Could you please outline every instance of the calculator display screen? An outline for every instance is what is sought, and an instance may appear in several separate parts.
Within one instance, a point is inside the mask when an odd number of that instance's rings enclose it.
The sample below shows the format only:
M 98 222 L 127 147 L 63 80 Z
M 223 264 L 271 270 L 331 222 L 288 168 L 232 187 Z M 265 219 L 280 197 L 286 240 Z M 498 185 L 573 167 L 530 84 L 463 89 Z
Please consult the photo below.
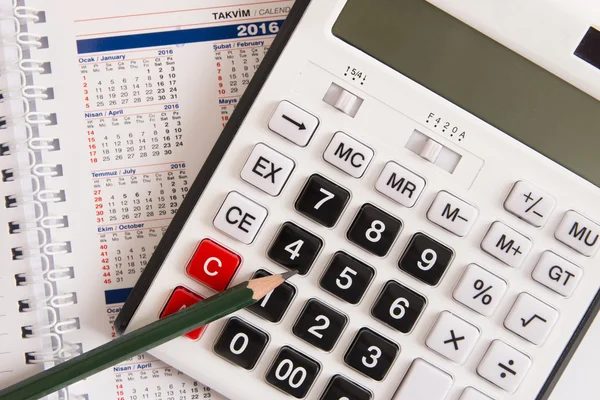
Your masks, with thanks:
M 334 35 L 392 68 L 590 181 L 600 187 L 600 163 L 597 158 L 600 147 L 600 133 L 597 128 L 600 114 L 600 101 L 594 98 L 441 10 L 423 0 L 348 0 L 333 28 Z

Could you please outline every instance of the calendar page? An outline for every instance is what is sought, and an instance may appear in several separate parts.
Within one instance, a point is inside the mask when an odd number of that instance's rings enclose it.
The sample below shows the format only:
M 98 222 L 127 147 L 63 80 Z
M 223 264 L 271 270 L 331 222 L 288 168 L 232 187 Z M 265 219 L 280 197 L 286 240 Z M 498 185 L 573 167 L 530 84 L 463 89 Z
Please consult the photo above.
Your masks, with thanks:
M 62 333 L 63 347 L 70 344 L 86 351 L 116 337 L 112 323 L 185 196 L 206 157 L 268 49 L 291 7 L 292 1 L 237 1 L 195 0 L 127 2 L 115 0 L 67 2 L 50 2 L 39 0 L 39 7 L 46 10 L 45 28 L 50 48 L 43 56 L 51 59 L 52 74 L 41 77 L 54 87 L 55 100 L 46 107 L 56 114 L 57 124 L 48 128 L 60 141 L 61 151 L 45 155 L 44 161 L 62 165 L 62 176 L 55 181 L 57 189 L 64 190 L 66 202 L 49 205 L 53 213 L 67 216 L 68 228 L 55 230 L 53 240 L 69 242 L 69 253 L 55 256 L 55 263 L 72 268 L 72 279 L 56 282 L 59 292 L 76 292 L 78 304 L 58 310 L 60 319 L 77 318 L 79 327 Z M 131 400 L 185 400 L 221 398 L 208 388 L 149 355 L 143 354 L 72 386 L 69 391 L 72 398 Z

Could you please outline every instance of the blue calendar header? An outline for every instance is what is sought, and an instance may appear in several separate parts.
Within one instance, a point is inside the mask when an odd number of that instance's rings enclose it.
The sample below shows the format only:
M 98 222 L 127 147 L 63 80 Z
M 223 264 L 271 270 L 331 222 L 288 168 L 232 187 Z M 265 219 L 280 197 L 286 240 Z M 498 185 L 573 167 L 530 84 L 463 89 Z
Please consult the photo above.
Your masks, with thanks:
M 78 54 L 82 54 L 162 46 L 201 42 L 234 39 L 251 39 L 255 37 L 259 37 L 272 35 L 280 30 L 284 20 L 233 25 L 229 25 L 172 31 L 147 33 L 77 40 L 77 48 Z

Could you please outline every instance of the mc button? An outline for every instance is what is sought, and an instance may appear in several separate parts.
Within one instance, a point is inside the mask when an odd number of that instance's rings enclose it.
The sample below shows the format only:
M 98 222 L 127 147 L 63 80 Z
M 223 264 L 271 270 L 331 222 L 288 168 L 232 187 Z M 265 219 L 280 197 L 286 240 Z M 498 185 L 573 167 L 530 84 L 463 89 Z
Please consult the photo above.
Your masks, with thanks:
M 342 132 L 337 132 L 334 136 L 327 148 L 323 156 L 326 161 L 348 174 L 356 178 L 362 177 L 366 170 L 374 155 L 373 150 L 365 145 Z
M 235 239 L 245 244 L 251 244 L 258 233 L 268 214 L 267 210 L 262 206 L 249 199 L 237 192 L 231 191 L 227 196 L 213 222 L 214 226 L 221 231 Z

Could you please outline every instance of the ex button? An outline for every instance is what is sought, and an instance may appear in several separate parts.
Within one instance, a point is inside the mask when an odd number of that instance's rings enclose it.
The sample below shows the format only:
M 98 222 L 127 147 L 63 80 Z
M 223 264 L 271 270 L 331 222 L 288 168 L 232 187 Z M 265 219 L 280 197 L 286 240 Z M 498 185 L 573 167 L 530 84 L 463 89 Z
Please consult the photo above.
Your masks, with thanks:
M 262 143 L 258 143 L 254 148 L 251 154 L 243 168 L 241 174 L 242 179 L 272 196 L 279 195 L 291 174 L 295 166 L 292 160 Z
M 471 205 L 445 191 L 439 192 L 427 213 L 427 218 L 434 223 L 458 236 L 463 237 L 467 235 L 475 221 L 478 213 L 477 209 Z
M 556 239 L 577 251 L 585 256 L 590 257 L 596 254 L 600 245 L 599 235 L 600 233 L 600 226 L 576 212 L 571 210 L 566 213 L 558 227 L 555 233 Z
M 262 206 L 245 197 L 237 192 L 233 191 L 228 194 L 213 222 L 214 226 L 221 231 L 235 239 L 245 244 L 251 244 L 258 233 L 268 214 L 267 210 Z

